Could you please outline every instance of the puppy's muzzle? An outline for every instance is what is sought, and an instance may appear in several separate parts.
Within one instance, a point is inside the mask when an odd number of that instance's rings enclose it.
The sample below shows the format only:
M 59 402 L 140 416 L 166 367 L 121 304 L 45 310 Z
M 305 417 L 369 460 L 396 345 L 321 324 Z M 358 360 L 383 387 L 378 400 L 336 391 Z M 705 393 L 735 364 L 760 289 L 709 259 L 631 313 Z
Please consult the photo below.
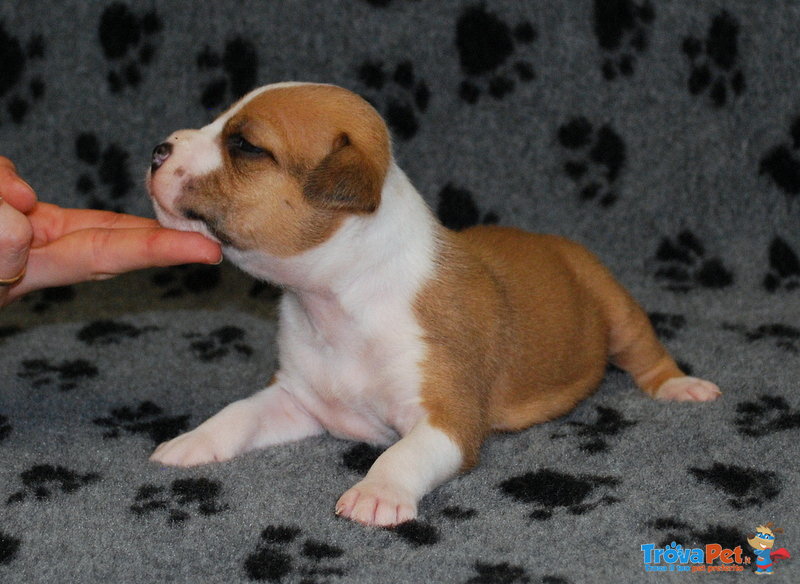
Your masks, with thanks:
M 173 148 L 172 144 L 166 142 L 158 145 L 153 151 L 151 161 L 151 173 L 155 173 L 164 163 L 168 159 L 172 152 Z

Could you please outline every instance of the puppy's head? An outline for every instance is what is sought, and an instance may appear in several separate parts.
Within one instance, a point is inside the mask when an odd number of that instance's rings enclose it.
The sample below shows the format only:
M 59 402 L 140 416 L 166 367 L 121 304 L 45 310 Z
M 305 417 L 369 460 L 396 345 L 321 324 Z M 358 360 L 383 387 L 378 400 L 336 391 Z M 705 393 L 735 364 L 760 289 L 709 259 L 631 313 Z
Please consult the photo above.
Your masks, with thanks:
M 385 124 L 377 112 L 363 99 L 342 88 L 326 85 L 285 83 L 267 86 L 251 92 L 212 123 L 202 129 L 177 131 L 155 149 L 147 183 L 160 223 L 169 227 L 202 232 L 237 250 L 258 251 L 277 257 L 289 257 L 321 244 L 333 234 L 347 215 L 373 213 L 380 205 L 382 188 L 391 158 L 390 140 Z

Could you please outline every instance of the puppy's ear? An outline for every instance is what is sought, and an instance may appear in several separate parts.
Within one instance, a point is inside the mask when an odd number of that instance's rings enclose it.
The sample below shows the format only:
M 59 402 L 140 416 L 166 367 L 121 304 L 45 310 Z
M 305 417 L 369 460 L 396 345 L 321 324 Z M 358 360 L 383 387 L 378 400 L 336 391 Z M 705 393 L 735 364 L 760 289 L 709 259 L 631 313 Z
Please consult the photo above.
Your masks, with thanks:
M 316 206 L 327 209 L 347 211 L 355 213 L 372 213 L 378 208 L 386 172 L 386 162 L 372 158 L 357 145 L 352 142 L 347 134 L 342 133 L 335 140 L 331 151 L 308 175 L 303 187 L 304 196 Z

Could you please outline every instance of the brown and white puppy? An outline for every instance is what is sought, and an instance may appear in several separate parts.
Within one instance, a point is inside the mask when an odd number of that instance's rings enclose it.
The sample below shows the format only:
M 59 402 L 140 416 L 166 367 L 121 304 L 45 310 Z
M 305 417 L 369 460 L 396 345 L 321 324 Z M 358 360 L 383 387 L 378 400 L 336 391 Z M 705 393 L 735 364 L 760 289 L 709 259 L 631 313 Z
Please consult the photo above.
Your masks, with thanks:
M 440 225 L 394 160 L 387 127 L 377 112 L 358 95 L 330 85 L 280 83 L 252 91 L 211 124 L 199 130 L 179 130 L 155 149 L 148 184 L 160 222 L 169 227 L 202 232 L 222 243 L 226 257 L 248 273 L 283 287 L 278 340 L 280 368 L 266 389 L 232 404 L 195 429 L 159 446 L 151 459 L 170 465 L 186 466 L 226 460 L 248 451 L 327 432 L 335 436 L 389 446 L 362 480 L 340 497 L 335 513 L 365 524 L 391 526 L 416 517 L 418 500 L 438 485 L 477 463 L 482 442 L 493 431 L 517 430 L 564 415 L 601 383 L 608 359 L 629 373 L 646 394 L 663 399 L 705 401 L 720 395 L 715 384 L 684 375 L 656 338 L 645 313 L 594 256 L 577 244 L 561 238 L 498 227 L 476 227 L 456 234 Z

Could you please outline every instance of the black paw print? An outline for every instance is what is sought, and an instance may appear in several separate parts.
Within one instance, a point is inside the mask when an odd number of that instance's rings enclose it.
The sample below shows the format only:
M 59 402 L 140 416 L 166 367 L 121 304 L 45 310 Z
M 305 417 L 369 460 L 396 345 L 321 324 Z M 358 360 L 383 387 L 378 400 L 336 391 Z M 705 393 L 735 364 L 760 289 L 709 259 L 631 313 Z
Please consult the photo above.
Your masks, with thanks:
M 244 570 L 247 577 L 253 581 L 281 582 L 293 576 L 301 578 L 303 582 L 321 583 L 332 577 L 342 577 L 347 575 L 346 570 L 335 562 L 344 555 L 344 550 L 321 541 L 306 539 L 301 545 L 298 540 L 303 530 L 293 526 L 272 525 L 263 530 L 256 550 L 247 557 L 244 563 Z
M 124 207 L 123 200 L 130 192 L 134 185 L 128 166 L 129 153 L 114 143 L 102 148 L 97 136 L 92 133 L 86 132 L 78 135 L 75 144 L 75 151 L 78 159 L 89 166 L 93 167 L 92 171 L 81 174 L 76 182 L 76 188 L 78 192 L 86 197 L 88 206 L 95 209 L 107 210 L 122 212 Z
M 492 584 L 496 583 L 511 584 L 527 584 L 533 582 L 525 569 L 519 566 L 511 565 L 507 562 L 496 564 L 485 563 L 480 561 L 475 561 L 474 568 L 476 575 L 465 582 L 465 584 Z
M 254 348 L 244 342 L 245 331 L 238 327 L 232 326 L 224 326 L 214 330 L 207 334 L 191 333 L 184 335 L 187 339 L 194 339 L 190 345 L 191 350 L 199 360 L 206 362 L 222 359 L 232 353 L 245 357 L 251 357 Z
M 123 431 L 133 434 L 143 434 L 148 436 L 156 445 L 176 437 L 188 429 L 189 415 L 173 416 L 165 415 L 162 409 L 151 401 L 144 401 L 134 408 L 126 406 L 111 410 L 110 416 L 94 419 L 93 423 L 106 429 L 102 438 L 111 439 L 118 438 Z
M 61 466 L 45 464 L 37 465 L 26 471 L 22 472 L 20 476 L 24 488 L 8 497 L 8 504 L 20 503 L 32 497 L 38 501 L 48 500 L 57 492 L 64 494 L 71 494 L 83 487 L 98 481 L 101 477 L 96 473 L 81 474 Z
M 438 528 L 428 523 L 415 519 L 398 525 L 389 529 L 395 534 L 408 543 L 415 547 L 428 546 L 437 544 L 440 540 L 440 534 Z
M 462 71 L 469 77 L 461 83 L 459 92 L 461 99 L 470 104 L 476 103 L 485 90 L 495 99 L 502 99 L 515 89 L 516 81 L 529 82 L 536 78 L 532 64 L 525 59 L 515 58 L 519 44 L 528 45 L 535 41 L 537 33 L 531 22 L 523 21 L 516 25 L 513 29 L 496 15 L 488 12 L 483 5 L 469 7 L 462 13 L 457 22 L 456 41 Z
M 793 326 L 780 323 L 771 323 L 758 326 L 754 329 L 748 329 L 747 327 L 731 324 L 724 324 L 722 329 L 742 334 L 746 340 L 751 343 L 761 341 L 765 339 L 770 340 L 779 348 L 792 353 L 800 353 L 800 329 Z
M 201 477 L 197 478 L 180 479 L 173 481 L 169 488 L 148 484 L 142 486 L 138 489 L 134 504 L 129 508 L 136 516 L 144 516 L 156 512 L 166 514 L 168 522 L 175 524 L 181 524 L 191 518 L 193 512 L 205 516 L 215 515 L 225 511 L 229 508 L 227 504 L 219 503 L 222 495 L 222 484 L 216 481 Z
M 734 422 L 740 434 L 753 437 L 760 437 L 783 431 L 792 430 L 800 428 L 800 411 L 791 407 L 783 397 L 777 396 L 762 395 L 755 401 L 743 401 L 736 406 L 737 416 Z
M 686 318 L 681 315 L 655 312 L 648 314 L 649 318 L 654 329 L 659 337 L 666 340 L 671 340 L 675 338 L 678 331 L 682 329 L 686 324 Z
M 388 124 L 395 136 L 403 140 L 408 140 L 414 137 L 419 129 L 419 115 L 426 111 L 430 100 L 430 92 L 425 81 L 416 78 L 412 61 L 403 61 L 396 66 L 392 74 L 388 78 L 382 62 L 366 62 L 361 65 L 358 72 L 360 81 L 370 90 L 381 92 L 383 96 L 378 100 L 367 96 L 373 105 L 384 113 Z M 381 107 L 379 101 L 385 103 L 385 107 Z
M 610 489 L 620 483 L 619 479 L 609 476 L 571 475 L 549 469 L 542 469 L 514 477 L 502 482 L 499 486 L 502 493 L 520 502 L 534 506 L 535 510 L 529 515 L 534 520 L 549 520 L 557 508 L 564 508 L 573 515 L 583 514 L 603 505 L 610 505 L 620 501 L 616 498 L 607 494 L 588 502 L 597 491 Z
M 152 282 L 158 287 L 165 290 L 161 295 L 162 299 L 180 298 L 184 296 L 186 292 L 193 294 L 199 294 L 216 289 L 220 284 L 222 273 L 220 266 L 196 265 L 182 265 L 160 270 L 152 276 Z
M 63 286 L 61 287 L 49 288 L 29 294 L 22 298 L 23 303 L 30 306 L 31 310 L 36 313 L 43 313 L 50 309 L 55 305 L 70 302 L 75 299 L 76 295 L 74 286 Z
M 704 545 L 710 541 L 721 545 L 723 549 L 734 549 L 745 541 L 745 534 L 734 527 L 715 524 L 709 525 L 704 528 L 694 528 L 687 523 L 672 517 L 659 517 L 647 523 L 647 527 L 662 533 L 658 547 L 665 548 L 673 542 L 679 543 L 685 547 L 693 546 L 697 544 Z
M 45 91 L 45 84 L 42 76 L 31 73 L 28 69 L 44 57 L 45 47 L 44 38 L 40 35 L 33 36 L 23 45 L 22 41 L 8 32 L 4 23 L 0 21 L 0 80 L 0 97 L 3 101 L 6 111 L 13 122 L 18 124 L 22 122 L 30 109 L 31 103 L 41 99 Z
M 97 367 L 84 359 L 68 360 L 57 364 L 44 359 L 29 359 L 22 361 L 22 368 L 17 374 L 20 378 L 32 380 L 32 384 L 34 388 L 45 386 L 55 386 L 61 391 L 69 391 L 75 389 L 81 381 L 96 377 L 99 373 Z
M 379 456 L 384 452 L 385 448 L 378 447 L 365 443 L 358 443 L 349 448 L 342 456 L 342 464 L 348 469 L 363 475 L 367 473 Z
M 688 84 L 689 93 L 696 96 L 707 92 L 713 105 L 719 108 L 727 103 L 731 91 L 735 97 L 741 95 L 746 87 L 744 74 L 738 66 L 738 36 L 740 27 L 738 21 L 727 12 L 723 12 L 713 18 L 705 40 L 690 36 L 684 39 L 682 49 L 689 61 L 691 69 Z
M 248 40 L 238 37 L 227 42 L 221 55 L 207 46 L 203 50 L 197 57 L 197 67 L 204 71 L 215 72 L 221 70 L 222 75 L 214 78 L 204 85 L 200 100 L 201 105 L 208 110 L 215 110 L 230 101 L 238 99 L 256 87 L 258 72 L 258 55 L 255 46 Z
M 162 22 L 154 10 L 138 16 L 125 3 L 117 2 L 108 6 L 102 13 L 98 29 L 98 35 L 104 55 L 113 64 L 107 75 L 110 90 L 115 93 L 119 93 L 127 87 L 136 87 L 142 82 L 142 67 L 149 65 L 155 56 L 156 48 L 153 37 L 163 29 Z
M 11 563 L 16 557 L 22 542 L 20 539 L 12 536 L 0 531 L 0 566 Z
M 109 320 L 98 320 L 90 323 L 81 328 L 75 336 L 78 340 L 88 345 L 101 345 L 118 344 L 127 339 L 134 339 L 145 333 L 159 330 L 158 327 L 152 326 L 138 327 L 124 322 Z
M 597 420 L 592 423 L 569 421 L 563 422 L 562 426 L 569 427 L 563 431 L 554 432 L 550 437 L 554 439 L 576 436 L 581 438 L 580 449 L 589 454 L 595 454 L 606 451 L 609 447 L 606 438 L 617 435 L 629 428 L 636 425 L 635 421 L 626 420 L 620 412 L 610 407 L 596 406 Z
M 800 149 L 800 116 L 792 122 L 789 131 L 791 143 L 782 143 L 770 149 L 760 160 L 759 175 L 767 174 L 789 197 L 794 197 L 800 194 L 800 158 L 797 154 Z
M 364 0 L 369 4 L 374 7 L 379 8 L 385 8 L 392 4 L 393 0 Z M 419 0 L 406 0 L 412 2 L 416 2 Z
M 458 521 L 462 521 L 474 518 L 479 514 L 476 509 L 465 508 L 455 505 L 453 506 L 449 506 L 441 510 L 440 515 L 445 518 Z
M 13 429 L 7 417 L 3 415 L 0 415 L 0 442 L 6 439 L 11 433 Z
M 594 0 L 594 10 L 593 27 L 601 49 L 607 53 L 602 66 L 603 77 L 607 80 L 615 80 L 620 74 L 629 78 L 634 73 L 636 56 L 645 52 L 649 43 L 649 32 L 655 17 L 655 11 L 651 3 L 647 0 L 638 5 L 631 0 Z
M 764 288 L 769 292 L 773 293 L 779 290 L 790 291 L 796 290 L 800 285 L 800 260 L 794 250 L 781 237 L 775 237 L 769 247 L 769 261 L 770 269 L 763 282 Z
M 726 502 L 735 509 L 742 509 L 759 505 L 765 501 L 773 499 L 781 493 L 781 481 L 776 473 L 715 462 L 711 467 L 707 468 L 692 467 L 688 469 L 689 473 L 700 482 L 707 483 L 731 497 Z
M 451 183 L 447 183 L 439 193 L 439 202 L 437 206 L 437 215 L 442 224 L 451 229 L 458 231 L 480 224 L 495 224 L 499 222 L 499 216 L 493 211 L 486 212 L 481 217 L 481 212 L 474 200 L 473 194 L 468 190 L 457 187 Z
M 579 196 L 582 201 L 596 201 L 601 207 L 609 207 L 617 201 L 618 195 L 613 189 L 626 161 L 626 149 L 624 141 L 609 125 L 604 125 L 596 130 L 586 117 L 581 116 L 572 119 L 558 129 L 558 140 L 563 147 L 579 156 L 579 159 L 569 159 L 564 164 L 564 171 L 568 177 L 574 181 L 579 189 Z
M 664 237 L 658 248 L 655 259 L 658 265 L 656 272 L 656 278 L 665 282 L 665 289 L 672 291 L 685 293 L 698 286 L 711 289 L 720 289 L 732 285 L 734 278 L 732 272 L 727 269 L 719 258 L 706 258 L 706 252 L 702 243 L 691 230 L 684 230 L 674 239 Z

